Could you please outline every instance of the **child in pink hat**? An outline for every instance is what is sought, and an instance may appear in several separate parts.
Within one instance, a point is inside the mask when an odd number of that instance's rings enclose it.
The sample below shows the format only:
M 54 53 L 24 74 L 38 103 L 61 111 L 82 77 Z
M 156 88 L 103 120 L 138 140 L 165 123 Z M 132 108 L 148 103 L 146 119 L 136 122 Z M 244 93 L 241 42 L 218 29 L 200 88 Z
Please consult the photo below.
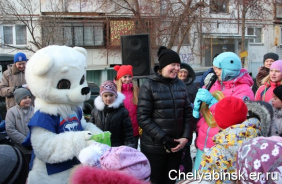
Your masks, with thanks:
M 133 176 L 138 179 L 144 181 L 150 181 L 150 175 L 151 171 L 149 162 L 145 155 L 141 152 L 133 148 L 127 146 L 111 147 L 107 145 L 95 142 L 89 146 L 81 151 L 78 158 L 82 164 L 87 166 L 100 168 L 106 170 L 110 170 L 117 171 Z
M 277 60 L 271 64 L 270 69 L 269 75 L 266 76 L 262 81 L 262 83 L 263 85 L 259 87 L 256 93 L 255 98 L 256 101 L 260 101 L 259 100 L 268 102 L 272 99 L 273 91 L 277 86 L 281 85 L 282 79 L 282 60 Z

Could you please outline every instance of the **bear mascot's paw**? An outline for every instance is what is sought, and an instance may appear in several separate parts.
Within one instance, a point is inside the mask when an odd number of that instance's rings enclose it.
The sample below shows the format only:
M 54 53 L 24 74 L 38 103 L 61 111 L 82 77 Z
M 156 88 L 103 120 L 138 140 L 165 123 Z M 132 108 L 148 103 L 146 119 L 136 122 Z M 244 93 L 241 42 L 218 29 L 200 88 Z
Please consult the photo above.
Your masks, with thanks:
M 70 170 L 76 165 L 80 164 L 77 157 L 82 149 L 94 142 L 90 139 L 92 135 L 101 133 L 103 132 L 92 123 L 87 123 L 83 117 L 82 107 L 83 101 L 90 99 L 90 89 L 87 84 L 86 77 L 86 69 L 87 53 L 85 49 L 79 47 L 55 46 L 46 47 L 36 52 L 29 60 L 26 67 L 26 79 L 28 86 L 35 98 L 35 113 L 29 123 L 30 131 L 30 135 L 26 138 L 25 144 L 31 143 L 33 150 L 33 158 L 31 162 L 31 171 L 29 172 L 28 183 L 68 183 L 68 179 L 70 174 Z

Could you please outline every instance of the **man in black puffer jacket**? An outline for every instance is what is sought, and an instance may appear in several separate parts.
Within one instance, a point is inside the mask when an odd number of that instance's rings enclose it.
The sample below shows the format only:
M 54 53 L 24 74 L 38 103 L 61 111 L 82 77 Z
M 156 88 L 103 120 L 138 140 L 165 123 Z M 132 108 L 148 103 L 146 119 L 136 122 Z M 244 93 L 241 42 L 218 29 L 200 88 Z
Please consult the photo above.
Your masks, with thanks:
M 192 139 L 193 126 L 192 117 L 192 108 L 189 101 L 184 82 L 177 78 L 177 74 L 180 68 L 180 59 L 177 53 L 165 47 L 160 47 L 158 52 L 159 66 L 155 67 L 156 74 L 143 83 L 140 89 L 138 101 L 137 117 L 139 126 L 143 129 L 143 133 L 141 137 L 141 151 L 145 154 L 149 161 L 151 166 L 151 182 L 157 184 L 162 183 L 175 183 L 175 179 L 178 174 L 182 153 L 182 150 L 187 142 Z

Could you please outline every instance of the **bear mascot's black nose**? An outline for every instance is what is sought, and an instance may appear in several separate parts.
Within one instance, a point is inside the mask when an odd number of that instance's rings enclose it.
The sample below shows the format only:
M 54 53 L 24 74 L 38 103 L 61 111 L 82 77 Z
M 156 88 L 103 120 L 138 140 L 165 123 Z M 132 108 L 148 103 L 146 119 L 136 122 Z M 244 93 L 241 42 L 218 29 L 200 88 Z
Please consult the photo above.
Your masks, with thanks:
M 82 87 L 81 93 L 82 95 L 86 95 L 90 92 L 90 88 L 88 87 L 84 87 L 83 89 Z

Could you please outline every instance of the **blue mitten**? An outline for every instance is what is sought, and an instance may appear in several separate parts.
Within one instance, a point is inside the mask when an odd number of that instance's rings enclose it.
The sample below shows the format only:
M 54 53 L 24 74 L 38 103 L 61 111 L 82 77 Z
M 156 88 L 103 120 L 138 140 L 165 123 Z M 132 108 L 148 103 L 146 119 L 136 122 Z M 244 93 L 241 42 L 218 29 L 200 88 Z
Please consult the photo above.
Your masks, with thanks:
M 201 101 L 199 101 L 195 100 L 194 102 L 193 113 L 193 117 L 195 118 L 199 118 L 200 116 L 200 109 Z
M 205 102 L 208 106 L 209 104 L 209 107 L 218 102 L 207 89 L 201 88 L 200 88 L 197 93 L 196 96 L 195 101 L 200 101 Z

